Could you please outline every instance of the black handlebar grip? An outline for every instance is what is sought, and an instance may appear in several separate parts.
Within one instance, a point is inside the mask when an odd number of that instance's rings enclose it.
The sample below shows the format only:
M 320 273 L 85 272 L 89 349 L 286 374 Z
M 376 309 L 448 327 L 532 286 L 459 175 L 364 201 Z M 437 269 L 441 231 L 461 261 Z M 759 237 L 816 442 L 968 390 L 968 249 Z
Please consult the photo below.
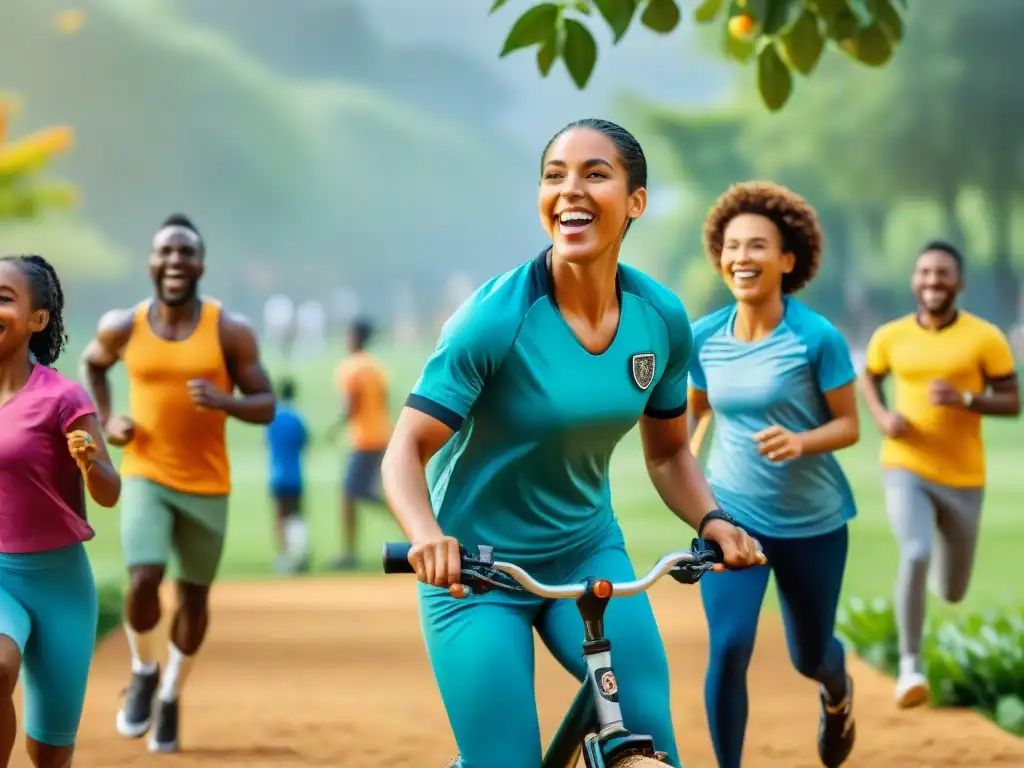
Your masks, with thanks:
M 382 563 L 384 573 L 389 574 L 411 574 L 415 572 L 408 560 L 408 555 L 411 549 L 411 544 L 404 542 L 393 542 L 383 544 Z

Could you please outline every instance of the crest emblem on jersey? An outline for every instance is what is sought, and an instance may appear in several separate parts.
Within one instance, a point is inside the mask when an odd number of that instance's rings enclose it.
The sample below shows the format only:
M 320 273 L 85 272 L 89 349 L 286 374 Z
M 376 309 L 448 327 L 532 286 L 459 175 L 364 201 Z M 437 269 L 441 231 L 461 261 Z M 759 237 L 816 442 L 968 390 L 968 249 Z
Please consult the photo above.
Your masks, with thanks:
M 655 372 L 655 355 L 652 353 L 642 353 L 632 355 L 630 368 L 632 377 L 635 383 L 642 391 L 646 391 L 653 381 Z

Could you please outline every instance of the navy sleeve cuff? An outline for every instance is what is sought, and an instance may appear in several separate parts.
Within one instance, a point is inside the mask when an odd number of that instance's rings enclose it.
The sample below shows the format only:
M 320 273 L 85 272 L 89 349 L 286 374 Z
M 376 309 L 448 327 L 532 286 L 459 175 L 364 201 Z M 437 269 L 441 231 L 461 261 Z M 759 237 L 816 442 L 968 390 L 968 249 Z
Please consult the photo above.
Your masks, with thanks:
M 454 431 L 458 431 L 462 425 L 464 418 L 454 411 L 426 397 L 415 394 L 409 394 L 405 405 L 421 412 L 441 422 Z
M 645 408 L 644 415 L 651 418 L 667 420 L 677 418 L 685 414 L 687 410 L 687 403 L 685 402 L 676 408 L 665 410 L 656 409 L 649 406 Z

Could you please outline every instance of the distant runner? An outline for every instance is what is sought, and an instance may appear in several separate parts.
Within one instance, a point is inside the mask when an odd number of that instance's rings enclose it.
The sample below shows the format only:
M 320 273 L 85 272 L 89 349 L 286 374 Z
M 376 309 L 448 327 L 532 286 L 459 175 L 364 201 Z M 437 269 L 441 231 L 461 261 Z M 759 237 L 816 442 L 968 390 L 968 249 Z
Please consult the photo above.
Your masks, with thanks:
M 926 245 L 917 259 L 910 285 L 918 303 L 916 312 L 881 326 L 871 338 L 860 384 L 872 416 L 884 436 L 881 455 L 887 510 L 901 552 L 896 588 L 896 607 L 900 638 L 900 671 L 894 695 L 899 707 L 912 707 L 927 701 L 930 693 L 920 657 L 925 618 L 926 584 L 930 566 L 933 590 L 947 602 L 960 602 L 967 594 L 978 537 L 986 476 L 981 416 L 1017 417 L 1020 413 L 1019 387 L 1013 355 L 1007 338 L 993 325 L 957 307 L 963 279 L 963 257 L 951 244 L 936 240 Z M 895 381 L 895 408 L 888 410 L 881 385 L 890 373 Z

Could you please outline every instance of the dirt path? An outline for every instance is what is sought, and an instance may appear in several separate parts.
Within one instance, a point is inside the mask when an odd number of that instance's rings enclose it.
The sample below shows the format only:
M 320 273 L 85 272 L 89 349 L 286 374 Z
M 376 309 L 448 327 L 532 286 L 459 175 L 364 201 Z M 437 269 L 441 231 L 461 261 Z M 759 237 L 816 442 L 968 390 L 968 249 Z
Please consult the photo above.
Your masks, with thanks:
M 110 768 L 141 765 L 278 767 L 327 765 L 360 767 L 441 768 L 455 750 L 420 638 L 412 580 L 398 577 L 386 580 L 307 580 L 261 584 L 232 584 L 215 587 L 211 635 L 189 683 L 182 710 L 184 753 L 159 758 L 146 753 L 144 741 L 124 741 L 114 734 L 114 716 L 129 670 L 124 634 L 118 632 L 97 650 L 75 768 Z M 891 683 L 855 661 L 851 669 L 857 683 L 858 744 L 849 768 L 1024 766 L 1024 743 L 971 713 L 922 711 L 899 714 L 891 704 Z M 773 616 L 762 621 L 751 679 L 752 709 L 745 768 L 818 768 L 814 743 L 817 711 L 815 687 L 791 671 L 779 622 Z M 686 768 L 716 768 L 706 729 L 701 693 L 707 640 L 696 592 L 665 581 L 651 593 L 673 667 L 673 710 Z M 576 687 L 543 650 L 538 656 L 537 684 L 545 740 L 549 737 Z M 12 765 L 29 768 L 20 744 Z

